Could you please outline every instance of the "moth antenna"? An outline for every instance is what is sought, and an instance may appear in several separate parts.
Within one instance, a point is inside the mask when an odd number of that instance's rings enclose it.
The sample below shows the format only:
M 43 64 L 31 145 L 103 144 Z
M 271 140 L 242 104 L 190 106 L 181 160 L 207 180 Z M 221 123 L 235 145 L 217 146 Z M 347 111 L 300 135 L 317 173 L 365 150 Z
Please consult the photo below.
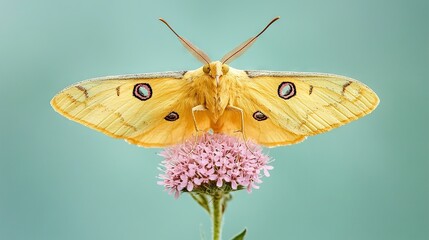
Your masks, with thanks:
M 191 54 L 204 64 L 210 64 L 211 61 L 207 54 L 206 54 L 189 41 L 185 39 L 176 33 L 176 32 L 164 19 L 160 18 L 158 19 L 165 24 L 179 39 L 180 41 Z
M 242 55 L 256 40 L 267 28 L 281 17 L 275 17 L 275 18 L 271 20 L 261 32 L 260 32 L 255 36 L 247 40 L 231 51 L 226 54 L 221 60 L 221 61 L 223 64 L 228 63 L 232 61 Z

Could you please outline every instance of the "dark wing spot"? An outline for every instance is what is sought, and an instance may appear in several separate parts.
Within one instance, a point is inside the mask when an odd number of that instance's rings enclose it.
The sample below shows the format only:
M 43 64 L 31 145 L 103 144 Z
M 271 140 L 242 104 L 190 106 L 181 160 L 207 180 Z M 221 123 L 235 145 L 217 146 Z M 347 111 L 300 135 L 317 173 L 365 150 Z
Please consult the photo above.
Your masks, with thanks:
M 283 82 L 279 85 L 278 89 L 278 93 L 279 97 L 280 97 L 286 100 L 291 98 L 296 95 L 296 89 L 294 83 L 290 82 Z
M 76 87 L 76 88 L 83 92 L 86 98 L 90 97 L 89 96 L 86 88 L 83 87 L 79 85 L 74 87 Z
M 119 85 L 116 89 L 116 93 L 118 97 L 120 94 L 120 87 Z
M 164 119 L 168 121 L 175 121 L 179 119 L 179 114 L 173 111 L 174 112 L 169 113 Z
M 309 95 L 311 95 L 313 91 L 313 85 L 310 85 L 309 91 Z
M 257 111 L 253 114 L 253 118 L 258 121 L 263 121 L 269 118 L 263 113 L 259 111 Z
M 345 91 L 348 86 L 352 84 L 351 83 L 353 82 L 349 81 L 348 82 L 344 84 L 342 89 L 342 93 L 343 95 Z
M 152 94 L 152 90 L 149 84 L 147 83 L 140 83 L 135 85 L 133 91 L 133 95 L 140 100 L 145 101 L 151 98 Z

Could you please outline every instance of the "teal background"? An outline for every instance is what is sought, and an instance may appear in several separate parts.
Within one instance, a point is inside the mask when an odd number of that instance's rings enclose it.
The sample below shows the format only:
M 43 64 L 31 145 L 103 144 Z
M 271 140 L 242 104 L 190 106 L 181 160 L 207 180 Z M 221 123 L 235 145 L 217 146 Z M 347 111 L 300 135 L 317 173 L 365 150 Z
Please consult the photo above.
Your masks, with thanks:
M 298 145 L 265 150 L 275 159 L 272 175 L 252 194 L 236 192 L 225 217 L 223 239 L 229 239 L 244 228 L 248 228 L 248 239 L 375 239 L 405 239 L 420 240 L 429 239 L 429 143 L 428 139 L 429 39 L 429 1 L 335 0 L 269 1 L 108 1 L 0 0 L 0 142 L 0 240 L 126 239 L 199 239 L 202 233 L 210 240 L 210 221 L 205 212 L 185 194 L 177 201 L 156 184 L 160 149 L 139 148 L 86 128 L 59 115 L 49 105 L 50 100 L 58 91 L 71 84 L 91 77 L 133 73 L 195 69 L 201 65 L 181 45 L 168 29 L 156 19 L 163 16 L 180 33 L 216 59 L 256 33 L 275 16 L 282 17 L 241 57 L 231 64 L 234 68 L 278 70 L 330 72 L 359 79 L 376 91 L 381 100 L 379 107 L 370 115 L 331 132 L 310 138 Z

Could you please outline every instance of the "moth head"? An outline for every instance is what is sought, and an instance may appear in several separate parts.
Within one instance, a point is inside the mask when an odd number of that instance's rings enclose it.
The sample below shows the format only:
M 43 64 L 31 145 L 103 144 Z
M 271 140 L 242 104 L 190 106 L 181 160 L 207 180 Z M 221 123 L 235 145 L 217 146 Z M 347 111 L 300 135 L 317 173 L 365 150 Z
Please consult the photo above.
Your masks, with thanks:
M 229 66 L 226 64 L 221 63 L 220 61 L 216 61 L 208 64 L 205 64 L 202 69 L 204 73 L 209 75 L 211 77 L 216 80 L 216 84 L 219 84 L 220 77 L 228 73 L 229 69 Z

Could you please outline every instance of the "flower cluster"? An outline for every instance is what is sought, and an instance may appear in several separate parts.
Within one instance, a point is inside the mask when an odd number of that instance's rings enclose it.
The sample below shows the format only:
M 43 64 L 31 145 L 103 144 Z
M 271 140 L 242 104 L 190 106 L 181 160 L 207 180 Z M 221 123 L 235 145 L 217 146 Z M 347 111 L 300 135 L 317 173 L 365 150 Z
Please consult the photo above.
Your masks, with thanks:
M 251 142 L 246 143 L 236 138 L 230 136 L 219 134 L 206 134 L 196 139 L 192 139 L 180 144 L 166 149 L 159 154 L 165 158 L 161 163 L 163 173 L 159 175 L 159 185 L 163 185 L 170 193 L 173 193 L 177 199 L 182 191 L 210 193 L 210 190 L 217 189 L 221 189 L 226 192 L 239 189 L 246 188 L 249 193 L 253 188 L 258 189 L 257 183 L 261 183 L 262 172 L 268 178 L 269 172 L 273 167 L 268 165 L 269 157 L 263 154 L 261 147 Z

